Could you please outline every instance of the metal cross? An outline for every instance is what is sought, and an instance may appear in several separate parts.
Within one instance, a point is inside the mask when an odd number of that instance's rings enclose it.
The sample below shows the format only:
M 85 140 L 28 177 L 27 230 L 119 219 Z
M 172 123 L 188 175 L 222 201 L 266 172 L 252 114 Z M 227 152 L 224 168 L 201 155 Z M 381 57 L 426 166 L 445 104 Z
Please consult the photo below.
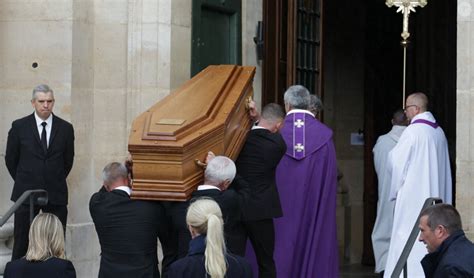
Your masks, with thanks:
M 415 7 L 423 7 L 427 4 L 427 0 L 386 0 L 386 5 L 389 7 L 395 6 L 398 7 L 397 12 L 403 12 L 403 31 L 401 34 L 402 40 L 401 44 L 403 47 L 403 83 L 402 92 L 403 90 L 402 97 L 402 107 L 405 108 L 406 81 L 406 50 L 408 43 L 408 39 L 410 35 L 408 26 L 409 24 L 409 16 L 410 12 L 415 12 Z
M 409 16 L 410 12 L 415 12 L 415 8 L 418 7 L 423 7 L 427 4 L 427 0 L 386 0 L 386 4 L 389 8 L 393 6 L 398 7 L 397 12 L 402 12 L 403 14 L 403 32 L 401 33 L 401 37 L 406 41 L 410 35 L 409 31 L 408 30 L 409 20 Z

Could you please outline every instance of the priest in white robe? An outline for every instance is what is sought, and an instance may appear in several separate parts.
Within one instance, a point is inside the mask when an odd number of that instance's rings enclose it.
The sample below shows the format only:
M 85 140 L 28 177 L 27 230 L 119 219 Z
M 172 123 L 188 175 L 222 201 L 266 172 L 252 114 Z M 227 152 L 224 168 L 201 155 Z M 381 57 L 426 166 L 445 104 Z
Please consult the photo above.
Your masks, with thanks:
M 394 208 L 395 201 L 389 200 L 389 196 L 391 183 L 391 173 L 388 169 L 387 164 L 388 153 L 394 148 L 408 123 L 404 110 L 400 109 L 393 113 L 392 121 L 392 129 L 386 134 L 380 136 L 377 141 L 373 149 L 374 161 L 375 170 L 378 178 L 378 192 L 377 215 L 372 234 L 372 242 L 375 260 L 375 272 L 380 273 L 384 271 L 387 259 L 392 229 Z
M 452 200 L 452 181 L 447 142 L 443 129 L 437 124 L 433 115 L 427 111 L 428 99 L 424 93 L 415 93 L 408 96 L 406 103 L 405 112 L 411 124 L 404 131 L 397 144 L 389 154 L 388 162 L 392 173 L 390 199 L 395 201 L 394 217 L 391 240 L 387 262 L 385 269 L 384 277 L 390 277 L 399 258 L 406 242 L 426 199 L 430 197 L 437 197 L 442 198 L 444 202 L 450 204 Z M 424 273 L 420 262 L 427 252 L 423 243 L 416 241 L 412 249 L 407 262 L 408 277 L 424 277 Z

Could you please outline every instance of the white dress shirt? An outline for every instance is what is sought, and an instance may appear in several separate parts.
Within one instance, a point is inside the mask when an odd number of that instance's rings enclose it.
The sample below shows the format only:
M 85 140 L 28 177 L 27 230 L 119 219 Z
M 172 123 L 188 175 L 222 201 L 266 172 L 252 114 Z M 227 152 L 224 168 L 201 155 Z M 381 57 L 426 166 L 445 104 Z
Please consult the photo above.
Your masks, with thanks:
M 49 147 L 50 136 L 52 127 L 52 122 L 53 117 L 52 114 L 45 120 L 47 121 L 45 121 L 38 116 L 35 111 L 34 116 L 35 114 L 36 123 L 40 139 L 43 129 L 42 123 L 45 122 L 47 123 L 46 128 L 45 126 L 46 132 L 46 138 L 47 146 Z

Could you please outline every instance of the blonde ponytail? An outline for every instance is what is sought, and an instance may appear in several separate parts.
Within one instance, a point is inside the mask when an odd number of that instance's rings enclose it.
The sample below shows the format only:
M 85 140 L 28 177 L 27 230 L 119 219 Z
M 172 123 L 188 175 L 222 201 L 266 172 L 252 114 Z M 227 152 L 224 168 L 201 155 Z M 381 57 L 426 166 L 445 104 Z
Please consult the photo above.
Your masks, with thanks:
M 206 250 L 205 251 L 205 262 L 206 272 L 213 278 L 223 278 L 227 270 L 225 258 L 225 244 L 223 232 L 223 223 L 222 218 L 220 218 L 214 214 L 210 214 L 208 219 L 207 224 Z
M 197 231 L 200 235 L 206 235 L 205 265 L 206 272 L 213 278 L 222 278 L 225 276 L 227 269 L 227 263 L 225 259 L 226 251 L 223 229 L 222 213 L 219 206 L 214 200 L 207 198 L 201 198 L 194 202 L 189 206 L 186 218 L 187 223 Z

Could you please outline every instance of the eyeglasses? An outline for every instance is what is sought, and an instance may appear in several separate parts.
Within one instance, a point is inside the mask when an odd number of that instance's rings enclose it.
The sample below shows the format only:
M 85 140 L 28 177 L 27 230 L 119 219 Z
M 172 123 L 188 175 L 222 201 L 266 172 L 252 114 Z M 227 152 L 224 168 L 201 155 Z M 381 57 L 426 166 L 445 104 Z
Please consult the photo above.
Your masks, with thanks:
M 416 105 L 409 105 L 405 107 L 404 111 L 405 111 L 410 107 L 419 107 Z

